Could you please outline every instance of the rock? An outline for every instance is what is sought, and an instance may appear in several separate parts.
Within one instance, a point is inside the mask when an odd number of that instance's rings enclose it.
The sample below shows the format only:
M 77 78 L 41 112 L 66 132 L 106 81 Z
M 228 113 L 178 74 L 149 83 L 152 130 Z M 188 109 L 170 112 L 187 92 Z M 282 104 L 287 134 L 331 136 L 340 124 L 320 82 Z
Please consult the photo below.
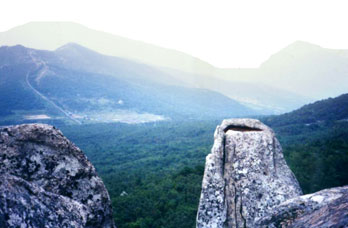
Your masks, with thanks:
M 78 202 L 67 197 L 49 192 L 38 186 L 13 175 L 4 174 L 0 176 L 1 180 L 0 185 L 0 200 L 1 204 L 0 211 L 0 227 L 73 227 L 80 228 L 85 227 L 88 211 L 86 206 Z
M 301 191 L 298 182 L 284 160 L 281 147 L 272 130 L 257 120 L 249 119 L 232 119 L 228 120 L 224 120 L 220 126 L 217 126 L 214 136 L 214 144 L 210 154 L 207 156 L 200 200 L 197 217 L 197 228 L 248 227 L 255 227 L 255 222 L 267 214 L 267 212 L 275 206 L 291 198 L 301 195 Z
M 295 228 L 300 228 L 304 227 L 309 228 L 321 228 L 319 227 L 341 228 L 348 227 L 348 186 L 340 187 L 323 190 L 315 193 L 294 198 L 286 201 L 275 207 L 266 215 L 258 221 L 257 221 L 255 226 L 265 228 L 278 228 L 282 227 Z
M 107 191 L 102 181 L 97 175 L 95 169 L 80 149 L 73 144 L 58 130 L 51 126 L 42 124 L 29 124 L 0 128 L 0 227 L 24 227 L 28 228 L 41 227 L 88 227 L 115 228 L 110 199 Z

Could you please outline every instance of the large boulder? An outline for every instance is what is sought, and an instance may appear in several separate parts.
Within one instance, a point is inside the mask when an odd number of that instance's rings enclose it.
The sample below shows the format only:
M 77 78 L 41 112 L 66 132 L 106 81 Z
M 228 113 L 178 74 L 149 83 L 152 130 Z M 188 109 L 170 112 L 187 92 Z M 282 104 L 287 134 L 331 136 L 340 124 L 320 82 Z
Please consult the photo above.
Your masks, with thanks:
M 86 227 L 115 228 L 110 199 L 107 191 L 102 181 L 97 175 L 95 169 L 80 149 L 63 136 L 61 132 L 52 126 L 41 124 L 29 124 L 0 128 L 0 227 L 24 227 L 28 228 L 41 227 Z
M 287 200 L 302 194 L 299 184 L 295 177 L 287 165 L 284 159 L 281 147 L 272 130 L 268 127 L 257 120 L 251 119 L 232 119 L 228 120 L 224 120 L 220 126 L 217 126 L 214 136 L 215 141 L 210 154 L 207 156 L 200 200 L 197 217 L 197 228 L 248 227 L 256 227 L 255 222 L 263 217 L 275 206 Z

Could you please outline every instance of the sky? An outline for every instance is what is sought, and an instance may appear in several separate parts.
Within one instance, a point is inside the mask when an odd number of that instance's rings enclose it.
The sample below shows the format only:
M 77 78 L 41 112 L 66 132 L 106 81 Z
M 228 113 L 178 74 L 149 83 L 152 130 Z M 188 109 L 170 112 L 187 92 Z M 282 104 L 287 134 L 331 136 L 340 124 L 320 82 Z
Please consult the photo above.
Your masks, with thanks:
M 257 67 L 275 53 L 295 41 L 300 40 L 316 44 L 327 48 L 348 49 L 348 0 L 238 0 L 128 0 L 100 0 L 96 1 L 84 0 L 33 0 L 29 1 L 21 0 L 2 0 L 0 4 L 2 9 L 0 16 L 0 31 L 5 31 L 13 27 L 32 21 L 70 21 L 79 23 L 91 28 L 177 50 L 187 53 L 206 61 L 218 67 Z

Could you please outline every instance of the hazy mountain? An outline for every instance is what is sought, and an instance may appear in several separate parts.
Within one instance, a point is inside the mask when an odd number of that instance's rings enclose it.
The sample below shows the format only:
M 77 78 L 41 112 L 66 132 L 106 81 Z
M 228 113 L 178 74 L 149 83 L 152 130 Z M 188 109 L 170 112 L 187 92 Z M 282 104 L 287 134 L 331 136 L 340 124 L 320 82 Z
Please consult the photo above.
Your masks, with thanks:
M 287 112 L 295 109 L 303 105 L 312 101 L 310 98 L 269 85 L 267 85 L 261 82 L 254 81 L 245 82 L 236 80 L 234 81 L 203 75 L 187 73 L 162 67 L 161 70 L 169 74 L 173 77 L 185 83 L 194 88 L 204 88 L 219 92 L 235 100 L 264 114 L 278 114 Z
M 11 45 L 20 44 L 33 48 L 54 50 L 68 43 L 77 43 L 100 53 L 119 57 L 154 66 L 177 80 L 175 83 L 195 88 L 204 88 L 216 91 L 265 113 L 277 113 L 290 111 L 314 100 L 337 96 L 348 91 L 348 51 L 326 49 L 316 45 L 300 41 L 294 43 L 274 54 L 258 68 L 244 69 L 220 69 L 185 53 L 160 47 L 150 44 L 117 36 L 107 33 L 90 29 L 79 24 L 67 22 L 32 22 L 15 28 L 8 31 L 0 33 L 0 45 Z M 169 81 L 157 76 L 157 80 Z
M 57 119 L 70 120 L 78 123 L 83 122 L 108 122 L 117 121 L 135 123 L 161 120 L 166 119 L 184 118 L 203 119 L 250 115 L 257 113 L 222 94 L 203 89 L 197 89 L 180 86 L 181 82 L 162 72 L 152 67 L 116 57 L 105 56 L 75 44 L 68 44 L 54 51 L 46 51 L 26 48 L 19 45 L 11 47 L 5 46 L 0 48 L 0 112 L 3 122 L 10 122 L 14 120 Z
M 139 41 L 129 39 L 103 32 L 90 29 L 80 24 L 69 22 L 32 22 L 13 28 L 8 31 L 0 33 L 0 45 L 15 45 L 20 44 L 32 48 L 39 49 L 54 50 L 70 42 L 77 43 L 106 55 L 109 55 L 136 60 L 147 64 L 178 69 L 187 72 L 205 74 L 210 74 L 214 71 L 214 67 L 209 64 L 194 57 L 181 52 L 156 46 Z
M 219 75 L 228 80 L 241 80 L 245 82 L 257 82 L 272 86 L 311 98 L 316 100 L 336 96 L 348 92 L 348 50 L 337 50 L 322 48 L 319 46 L 305 42 L 297 41 L 273 55 L 257 69 L 238 69 L 240 70 L 230 69 L 225 70 Z
M 221 80 L 221 79 L 205 75 L 196 74 L 165 68 L 150 67 L 147 65 L 128 61 L 124 59 L 98 54 L 82 46 L 73 43 L 69 43 L 54 51 L 67 60 L 63 64 L 73 67 L 79 66 L 79 70 L 109 74 L 118 74 L 122 68 L 126 66 L 127 70 L 132 72 L 132 74 L 123 74 L 123 79 L 130 79 L 139 82 L 149 80 L 159 83 L 171 85 L 176 85 L 194 88 L 200 88 L 212 90 L 221 93 L 250 107 L 257 110 L 260 113 L 266 114 L 283 113 L 297 108 L 302 105 L 307 103 L 311 100 L 302 96 L 259 83 Z M 139 77 L 135 76 L 142 75 Z

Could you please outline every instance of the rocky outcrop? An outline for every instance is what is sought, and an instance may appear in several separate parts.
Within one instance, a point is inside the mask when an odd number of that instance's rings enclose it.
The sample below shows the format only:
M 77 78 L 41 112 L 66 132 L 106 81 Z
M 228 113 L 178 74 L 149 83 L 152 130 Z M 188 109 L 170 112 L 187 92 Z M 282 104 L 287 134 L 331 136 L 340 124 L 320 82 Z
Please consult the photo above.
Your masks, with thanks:
M 274 208 L 265 216 L 258 221 L 256 221 L 256 227 L 269 228 L 281 228 L 285 227 L 290 228 L 322 228 L 341 228 L 348 227 L 348 186 L 345 187 L 339 187 L 330 189 L 326 189 L 315 193 L 294 198 L 284 202 Z
M 197 228 L 247 228 L 325 228 L 348 228 L 348 186 L 323 190 L 313 194 L 300 196 L 301 190 L 296 179 L 284 160 L 281 147 L 272 130 L 257 120 L 247 119 L 232 119 L 223 121 L 221 125 L 217 126 L 214 136 L 215 140 L 211 153 L 207 156 L 201 196 L 197 217 Z
M 275 206 L 291 198 L 301 195 L 301 190 L 296 179 L 284 160 L 281 147 L 272 130 L 257 120 L 249 119 L 233 119 L 229 120 L 224 120 L 220 126 L 217 126 L 214 136 L 215 141 L 211 152 L 207 157 L 201 195 L 197 217 L 197 228 L 248 227 L 256 227 L 255 222 L 262 218 Z
M 108 193 L 102 181 L 98 176 L 94 168 L 79 148 L 66 139 L 60 131 L 51 126 L 42 124 L 29 124 L 0 128 L 0 227 L 24 227 L 28 228 L 45 227 L 89 227 L 114 228 L 111 204 Z

